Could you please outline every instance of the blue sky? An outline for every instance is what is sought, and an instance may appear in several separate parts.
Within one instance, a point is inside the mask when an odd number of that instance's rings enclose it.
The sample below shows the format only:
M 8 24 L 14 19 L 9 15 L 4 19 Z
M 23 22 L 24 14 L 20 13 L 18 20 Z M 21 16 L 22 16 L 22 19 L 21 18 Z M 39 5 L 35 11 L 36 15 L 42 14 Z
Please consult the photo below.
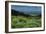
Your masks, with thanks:
M 13 5 L 12 4 L 11 9 L 13 9 L 20 12 L 24 12 L 25 14 L 29 14 L 29 15 L 33 14 L 37 14 L 37 15 L 41 13 L 41 6 L 25 6 L 17 5 Z

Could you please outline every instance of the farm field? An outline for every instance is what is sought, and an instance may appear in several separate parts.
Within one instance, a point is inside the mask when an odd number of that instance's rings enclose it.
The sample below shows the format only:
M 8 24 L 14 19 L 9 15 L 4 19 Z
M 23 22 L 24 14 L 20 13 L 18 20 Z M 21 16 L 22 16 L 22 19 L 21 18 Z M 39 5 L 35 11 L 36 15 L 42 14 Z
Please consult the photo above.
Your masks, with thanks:
M 18 16 L 11 16 L 11 23 L 12 21 L 11 27 L 14 28 L 32 28 L 41 27 L 41 17 L 38 16 L 30 17 Z

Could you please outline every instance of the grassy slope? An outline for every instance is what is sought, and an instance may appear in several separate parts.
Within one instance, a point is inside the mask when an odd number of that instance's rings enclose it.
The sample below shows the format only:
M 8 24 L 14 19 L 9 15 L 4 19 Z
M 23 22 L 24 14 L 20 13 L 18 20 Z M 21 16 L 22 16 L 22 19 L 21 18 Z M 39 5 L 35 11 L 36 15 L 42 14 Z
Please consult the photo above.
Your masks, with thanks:
M 12 19 L 12 26 L 10 27 L 15 28 L 30 28 L 37 27 L 41 27 L 41 18 L 39 17 L 29 17 L 17 16 L 13 16 L 11 17 Z

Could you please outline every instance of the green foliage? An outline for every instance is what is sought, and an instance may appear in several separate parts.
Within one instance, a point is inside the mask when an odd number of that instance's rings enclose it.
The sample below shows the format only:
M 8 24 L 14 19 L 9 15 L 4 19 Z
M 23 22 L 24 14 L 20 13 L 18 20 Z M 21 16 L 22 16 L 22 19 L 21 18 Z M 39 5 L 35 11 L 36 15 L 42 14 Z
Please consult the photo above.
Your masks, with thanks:
M 11 17 L 12 19 L 11 18 L 12 24 L 11 23 L 12 26 L 10 27 L 15 28 L 32 28 L 37 27 L 41 27 L 41 18 L 36 16 L 37 17 L 30 17 L 18 16 L 13 16 Z

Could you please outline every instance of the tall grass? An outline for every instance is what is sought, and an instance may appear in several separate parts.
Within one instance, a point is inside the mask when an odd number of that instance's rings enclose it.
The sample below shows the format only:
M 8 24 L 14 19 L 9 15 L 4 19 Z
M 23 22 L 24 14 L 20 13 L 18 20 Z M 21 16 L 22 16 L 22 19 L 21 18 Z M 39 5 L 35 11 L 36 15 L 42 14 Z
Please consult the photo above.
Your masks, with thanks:
M 12 26 L 10 27 L 15 28 L 32 28 L 37 27 L 41 27 L 41 17 L 36 16 L 34 17 L 30 17 L 18 16 L 11 16 L 12 25 L 11 23 Z

